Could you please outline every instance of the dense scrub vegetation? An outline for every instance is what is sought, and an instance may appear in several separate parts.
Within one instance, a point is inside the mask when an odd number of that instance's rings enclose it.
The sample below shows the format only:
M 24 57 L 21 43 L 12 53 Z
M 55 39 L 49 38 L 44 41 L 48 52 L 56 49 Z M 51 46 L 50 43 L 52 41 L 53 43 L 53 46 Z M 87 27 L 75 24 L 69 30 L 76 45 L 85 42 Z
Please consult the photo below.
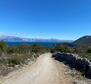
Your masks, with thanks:
M 74 44 L 74 46 L 70 45 L 69 46 L 67 42 L 67 44 L 65 43 L 66 44 L 62 43 L 64 44 L 59 44 L 55 46 L 56 47 L 52 49 L 51 52 L 57 52 L 68 53 L 72 53 L 77 54 L 83 58 L 87 58 L 87 59 L 91 60 L 91 46 L 83 45 L 79 45 L 75 46 Z
M 52 52 L 56 52 L 69 53 L 75 53 L 76 51 L 76 50 L 73 46 L 69 45 L 68 46 L 68 42 L 67 44 L 65 43 L 61 44 L 57 44 L 51 51 Z
M 43 53 L 48 52 L 49 52 L 49 49 L 45 47 L 37 45 L 36 44 L 31 46 L 27 45 L 23 45 L 19 46 L 8 47 L 7 43 L 3 42 L 0 42 L 0 74 L 4 74 L 3 75 L 7 73 L 11 70 L 13 70 L 11 69 L 17 66 L 17 65 L 20 66 L 24 64 L 27 64 L 29 62 L 35 61 L 38 56 Z
M 91 46 L 83 45 L 85 46 L 77 46 L 76 49 L 76 53 L 80 55 L 79 56 L 83 57 L 84 58 L 89 58 L 87 59 L 91 60 Z

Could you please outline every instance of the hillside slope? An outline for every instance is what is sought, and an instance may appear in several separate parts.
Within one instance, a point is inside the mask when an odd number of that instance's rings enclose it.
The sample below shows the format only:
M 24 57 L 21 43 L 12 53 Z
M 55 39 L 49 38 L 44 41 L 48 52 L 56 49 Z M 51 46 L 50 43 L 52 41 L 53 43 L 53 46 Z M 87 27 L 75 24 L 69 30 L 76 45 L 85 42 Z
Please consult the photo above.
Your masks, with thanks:
M 80 45 L 81 46 L 82 45 L 91 46 L 91 36 L 84 36 L 80 38 L 73 42 L 75 45 Z

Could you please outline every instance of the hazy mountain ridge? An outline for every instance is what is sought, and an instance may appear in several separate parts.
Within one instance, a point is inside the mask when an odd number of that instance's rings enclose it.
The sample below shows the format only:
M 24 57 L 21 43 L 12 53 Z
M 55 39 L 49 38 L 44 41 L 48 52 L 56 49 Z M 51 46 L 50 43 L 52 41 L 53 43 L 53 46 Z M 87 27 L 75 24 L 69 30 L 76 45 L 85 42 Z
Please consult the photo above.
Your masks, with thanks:
M 13 36 L 0 36 L 0 41 L 11 42 L 73 42 L 70 40 L 66 40 L 54 39 L 47 39 L 35 38 L 24 38 Z

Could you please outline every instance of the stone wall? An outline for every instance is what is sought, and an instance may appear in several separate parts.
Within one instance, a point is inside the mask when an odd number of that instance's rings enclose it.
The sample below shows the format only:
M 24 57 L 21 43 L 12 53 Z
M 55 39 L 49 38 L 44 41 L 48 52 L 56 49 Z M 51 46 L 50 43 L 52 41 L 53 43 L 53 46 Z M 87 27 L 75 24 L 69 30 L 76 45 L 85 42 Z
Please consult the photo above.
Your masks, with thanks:
M 81 73 L 86 76 L 86 77 L 91 79 L 91 62 L 85 58 L 82 58 L 80 57 L 76 54 L 72 54 L 66 53 L 68 54 L 62 53 L 56 53 L 52 56 L 57 60 L 63 62 L 66 64 L 67 64 L 72 68 L 76 68 L 74 69 L 81 71 L 79 72 L 83 72 Z

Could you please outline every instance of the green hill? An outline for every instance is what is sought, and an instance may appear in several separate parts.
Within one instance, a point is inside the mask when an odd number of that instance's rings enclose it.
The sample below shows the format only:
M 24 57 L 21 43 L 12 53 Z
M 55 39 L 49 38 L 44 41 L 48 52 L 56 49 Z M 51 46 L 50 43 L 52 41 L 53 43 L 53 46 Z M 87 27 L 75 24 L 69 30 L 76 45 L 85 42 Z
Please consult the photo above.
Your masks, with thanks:
M 73 42 L 75 45 L 80 46 L 89 46 L 90 48 L 91 44 L 91 36 L 84 36 L 80 38 Z

